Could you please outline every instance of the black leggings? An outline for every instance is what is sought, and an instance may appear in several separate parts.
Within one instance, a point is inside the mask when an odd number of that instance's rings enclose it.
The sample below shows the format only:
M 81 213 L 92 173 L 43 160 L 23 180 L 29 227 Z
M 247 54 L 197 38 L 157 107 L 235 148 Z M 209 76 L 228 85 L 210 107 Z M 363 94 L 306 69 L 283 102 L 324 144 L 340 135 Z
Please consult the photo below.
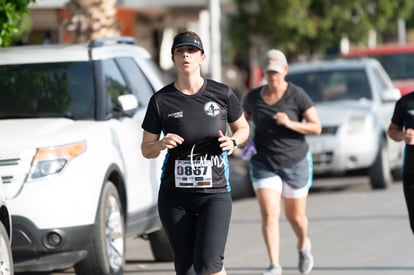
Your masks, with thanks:
M 412 231 L 414 235 L 414 173 L 411 172 L 413 171 L 409 171 L 412 173 L 403 173 L 403 186 L 404 194 L 408 211 L 410 224 Z
M 177 275 L 204 275 L 216 273 L 223 269 L 224 252 L 227 239 L 232 208 L 232 201 L 230 193 L 207 194 L 206 193 L 172 192 L 159 190 L 158 207 L 161 221 L 165 229 L 174 253 L 175 270 Z

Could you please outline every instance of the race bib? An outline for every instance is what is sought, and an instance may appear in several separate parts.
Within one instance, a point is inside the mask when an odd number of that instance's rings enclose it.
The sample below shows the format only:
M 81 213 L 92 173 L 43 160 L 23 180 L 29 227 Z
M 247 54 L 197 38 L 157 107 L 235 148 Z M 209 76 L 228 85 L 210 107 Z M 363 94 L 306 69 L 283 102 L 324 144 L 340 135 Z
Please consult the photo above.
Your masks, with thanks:
M 175 186 L 178 188 L 212 188 L 212 164 L 210 160 L 175 160 Z

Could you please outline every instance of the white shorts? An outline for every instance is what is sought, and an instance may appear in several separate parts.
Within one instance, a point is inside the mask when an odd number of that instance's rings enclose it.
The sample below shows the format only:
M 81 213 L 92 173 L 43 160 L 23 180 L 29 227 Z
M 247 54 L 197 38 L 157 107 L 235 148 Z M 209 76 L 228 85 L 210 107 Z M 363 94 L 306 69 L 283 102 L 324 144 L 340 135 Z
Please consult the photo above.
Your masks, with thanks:
M 309 191 L 309 186 L 306 186 L 298 189 L 294 189 L 291 187 L 278 176 L 272 176 L 274 177 L 263 178 L 254 180 L 253 183 L 254 190 L 256 190 L 260 188 L 269 188 L 281 193 L 284 198 L 303 198 L 307 196 Z

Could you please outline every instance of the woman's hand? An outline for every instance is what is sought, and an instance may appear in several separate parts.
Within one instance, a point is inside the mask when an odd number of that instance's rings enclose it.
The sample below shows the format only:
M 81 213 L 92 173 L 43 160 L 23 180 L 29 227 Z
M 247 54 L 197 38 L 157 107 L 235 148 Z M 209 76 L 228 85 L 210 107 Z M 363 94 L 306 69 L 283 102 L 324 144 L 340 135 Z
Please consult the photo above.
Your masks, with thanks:
M 180 136 L 176 134 L 168 133 L 160 140 L 161 146 L 161 150 L 168 149 L 172 149 L 183 143 L 184 139 Z
M 286 113 L 282 112 L 277 112 L 273 117 L 273 118 L 279 126 L 280 125 L 287 127 L 285 128 L 290 128 L 289 124 L 290 126 L 291 121 Z
M 143 135 L 141 146 L 141 151 L 144 157 L 149 158 L 155 158 L 159 156 L 161 151 L 165 149 L 170 149 L 174 148 L 183 143 L 184 139 L 180 136 L 175 134 L 168 133 L 160 140 L 160 134 L 153 134 L 144 130 Z
M 414 145 L 414 129 L 410 128 L 407 128 L 404 134 L 405 143 L 409 145 Z
M 220 129 L 218 132 L 218 140 L 220 144 L 221 149 L 227 151 L 227 155 L 231 155 L 236 147 L 237 146 L 234 146 L 233 140 L 229 137 L 224 135 Z

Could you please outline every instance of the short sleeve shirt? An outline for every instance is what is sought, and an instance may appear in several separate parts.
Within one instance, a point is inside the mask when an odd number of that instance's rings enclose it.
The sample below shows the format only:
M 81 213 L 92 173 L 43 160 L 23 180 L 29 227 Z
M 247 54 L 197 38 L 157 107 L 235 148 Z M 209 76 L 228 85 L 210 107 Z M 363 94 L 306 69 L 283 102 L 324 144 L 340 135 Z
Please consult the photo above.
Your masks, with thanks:
M 396 102 L 393 115 L 391 119 L 392 123 L 402 128 L 410 128 L 414 129 L 414 92 L 410 92 L 412 93 L 407 94 L 402 97 Z M 414 146 L 410 145 L 406 145 L 405 150 L 404 169 L 410 169 L 411 172 L 414 167 Z
M 204 84 L 198 93 L 194 95 L 187 95 L 177 90 L 172 83 L 163 88 L 151 97 L 142 126 L 144 130 L 154 134 L 173 133 L 181 136 L 184 140 L 183 144 L 167 151 L 161 178 L 161 189 L 176 190 L 187 192 L 217 193 L 230 191 L 229 176 L 229 166 L 227 153 L 221 149 L 218 140 L 218 131 L 226 132 L 228 123 L 232 123 L 243 115 L 243 110 L 237 96 L 227 85 L 211 80 L 205 80 Z
M 261 86 L 249 92 L 244 99 L 243 107 L 248 115 L 252 117 L 255 129 L 254 134 L 254 140 L 257 152 L 252 159 L 262 162 L 272 169 L 289 168 L 296 164 L 305 157 L 308 150 L 308 145 L 303 134 L 299 133 L 277 124 L 273 117 L 278 112 L 285 112 L 288 116 L 290 120 L 299 121 L 303 121 L 303 114 L 309 107 L 313 106 L 313 102 L 303 89 L 289 82 L 286 92 L 280 100 L 272 105 L 268 105 L 262 98 L 262 92 L 265 86 Z

